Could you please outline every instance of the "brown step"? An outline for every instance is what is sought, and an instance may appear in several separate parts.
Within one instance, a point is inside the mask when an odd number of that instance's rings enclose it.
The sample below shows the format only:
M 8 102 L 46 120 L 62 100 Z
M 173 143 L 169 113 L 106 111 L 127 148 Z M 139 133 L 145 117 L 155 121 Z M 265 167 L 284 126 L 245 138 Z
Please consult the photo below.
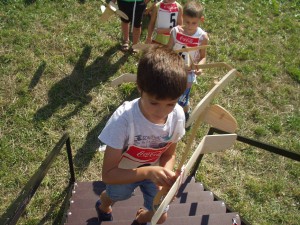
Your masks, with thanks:
M 73 196 L 79 196 L 82 198 L 94 198 L 95 196 L 99 196 L 104 189 L 105 191 L 105 187 L 106 185 L 101 181 L 96 181 L 92 182 L 77 182 L 73 191 Z M 202 184 L 200 183 L 195 183 L 195 182 L 194 178 L 192 178 L 188 177 L 184 183 L 181 186 L 178 192 L 178 194 L 182 193 L 183 192 L 187 192 L 195 190 L 199 191 L 204 189 Z M 141 193 L 140 189 L 138 187 L 135 192 L 135 195 L 140 195 Z
M 165 225 L 232 225 L 233 219 L 235 220 L 236 224 L 240 225 L 241 223 L 239 215 L 237 213 L 233 212 L 233 213 L 216 214 L 204 215 L 195 216 L 183 217 L 169 217 L 164 224 Z M 123 221 L 118 221 L 102 222 L 101 225 L 131 225 L 132 221 L 133 220 L 121 220 Z M 76 225 L 78 224 L 73 224 Z
M 177 204 L 182 203 L 194 202 L 209 201 L 213 201 L 213 193 L 209 191 L 201 191 L 199 192 L 192 192 L 184 193 L 178 198 L 177 196 L 174 200 L 172 204 L 177 203 Z M 131 198 L 124 201 L 121 201 L 117 202 L 113 205 L 114 207 L 119 206 L 143 206 L 143 200 L 142 196 L 132 196 Z
M 183 193 L 179 198 L 175 198 L 171 205 L 177 204 L 188 203 L 194 203 L 209 202 L 209 201 L 213 202 L 213 196 L 212 192 L 208 191 L 201 191 L 199 192 L 195 192 Z M 82 198 L 80 197 L 82 196 L 77 196 L 81 198 L 72 197 L 71 201 L 70 202 L 70 206 L 69 211 L 74 213 L 82 209 L 94 209 L 95 204 L 99 197 L 95 197 L 94 199 L 86 198 L 88 199 Z M 143 206 L 143 197 L 140 195 L 136 196 L 133 196 L 129 199 L 122 201 L 116 202 L 113 206 L 113 208 L 122 207 L 134 206 L 138 208 Z
M 206 215 L 212 213 L 226 213 L 226 207 L 224 203 L 220 201 L 211 201 L 209 202 L 203 202 L 199 203 L 195 202 L 194 203 L 174 204 L 170 204 L 170 208 L 168 213 L 169 217 L 185 216 Z M 75 208 L 71 206 L 68 221 L 71 223 L 75 222 L 79 222 L 84 223 L 87 219 L 91 220 L 95 217 L 97 217 L 97 214 L 95 208 L 90 208 L 82 209 Z M 133 206 L 127 207 L 121 206 L 119 207 L 113 207 L 113 214 L 114 220 L 119 221 L 123 220 L 134 219 L 134 218 L 139 207 Z
M 71 200 L 74 201 L 97 201 L 99 198 L 100 193 L 104 190 L 105 186 L 101 188 L 97 187 L 96 187 L 90 183 L 91 184 L 84 182 L 86 183 L 78 183 L 74 190 L 72 194 Z M 194 191 L 198 193 L 202 191 L 203 191 L 203 185 L 200 183 L 189 183 L 188 185 L 184 186 L 184 190 L 183 187 L 182 189 L 183 185 L 181 187 L 178 191 L 177 197 L 181 197 L 181 202 L 185 202 L 184 198 L 186 198 L 189 192 L 191 195 Z M 141 189 L 137 188 L 133 197 L 132 195 L 132 199 L 141 195 Z M 92 183 L 96 183 L 98 182 L 94 182 Z

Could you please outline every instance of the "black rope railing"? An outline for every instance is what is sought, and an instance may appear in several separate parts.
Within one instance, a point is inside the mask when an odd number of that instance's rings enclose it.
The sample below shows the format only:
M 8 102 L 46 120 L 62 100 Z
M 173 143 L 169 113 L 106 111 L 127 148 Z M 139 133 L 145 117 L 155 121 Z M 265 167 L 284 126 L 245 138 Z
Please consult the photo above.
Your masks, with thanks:
M 289 151 L 285 149 L 272 145 L 268 144 L 255 140 L 245 137 L 238 135 L 237 136 L 237 141 L 239 141 L 250 145 L 270 152 L 289 158 L 296 161 L 300 161 L 300 155 L 294 152 Z M 195 177 L 197 171 L 202 160 L 204 154 L 200 154 L 202 155 L 199 155 L 192 170 L 191 171 L 190 176 Z M 223 134 L 228 134 L 228 132 L 223 131 L 216 128 L 211 127 L 208 132 L 208 135 L 213 135 L 214 133 Z M 248 221 L 241 217 L 241 224 L 243 225 L 247 225 L 251 224 Z M 228 212 L 233 212 L 233 210 L 229 207 L 231 206 L 226 205 L 226 208 Z M 217 200 L 223 200 L 216 195 L 214 193 L 214 199 Z M 204 190 L 208 190 L 208 188 L 204 186 Z
M 5 213 L 1 216 L 0 221 L 0 225 L 12 225 L 16 224 L 24 211 L 29 202 L 36 192 L 42 181 L 46 175 L 49 169 L 53 162 L 56 158 L 65 144 L 66 144 L 67 152 L 69 163 L 70 171 L 69 188 L 73 187 L 75 180 L 75 175 L 73 166 L 71 148 L 69 134 L 65 133 L 50 153 L 40 166 L 33 176 L 30 179 L 22 190 L 19 195 L 15 200 L 7 209 Z
M 269 144 L 261 142 L 256 140 L 241 136 L 242 135 L 237 135 L 237 140 L 244 143 L 257 147 L 276 154 L 279 155 L 289 158 L 296 161 L 300 161 L 300 154 L 295 153 L 279 147 Z M 228 133 L 221 130 L 215 128 L 211 128 L 208 133 L 209 134 L 217 133 L 221 134 L 225 134 Z
M 300 161 L 300 154 L 293 152 L 287 150 L 276 146 L 265 143 L 255 140 L 246 137 L 240 136 L 242 135 L 237 135 L 237 140 L 241 142 L 245 143 L 258 148 L 283 156 L 296 161 Z M 195 176 L 196 173 L 203 157 L 203 155 L 200 155 L 197 159 L 191 173 L 192 176 Z M 211 135 L 215 133 L 222 134 L 228 134 L 228 132 L 223 131 L 213 127 L 211 127 L 208 132 L 208 135 Z

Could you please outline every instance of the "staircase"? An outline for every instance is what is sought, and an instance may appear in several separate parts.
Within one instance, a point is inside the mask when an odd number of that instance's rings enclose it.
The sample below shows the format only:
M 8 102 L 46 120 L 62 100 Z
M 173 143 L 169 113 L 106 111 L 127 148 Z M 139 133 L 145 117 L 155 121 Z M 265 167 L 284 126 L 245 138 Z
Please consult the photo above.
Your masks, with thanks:
M 241 225 L 241 220 L 238 213 L 228 211 L 224 202 L 215 200 L 212 192 L 204 190 L 203 185 L 195 180 L 193 177 L 188 177 L 181 186 L 175 199 L 170 206 L 168 213 L 168 220 L 163 224 L 168 225 Z M 67 218 L 65 225 L 99 225 L 95 208 L 95 204 L 98 199 L 100 194 L 105 188 L 105 184 L 100 181 L 95 182 L 79 182 L 75 185 L 70 202 Z M 113 205 L 113 221 L 106 222 L 102 222 L 101 225 L 130 225 L 134 219 L 138 209 L 143 206 L 143 197 L 139 187 L 135 192 L 134 196 L 127 200 L 118 202 Z

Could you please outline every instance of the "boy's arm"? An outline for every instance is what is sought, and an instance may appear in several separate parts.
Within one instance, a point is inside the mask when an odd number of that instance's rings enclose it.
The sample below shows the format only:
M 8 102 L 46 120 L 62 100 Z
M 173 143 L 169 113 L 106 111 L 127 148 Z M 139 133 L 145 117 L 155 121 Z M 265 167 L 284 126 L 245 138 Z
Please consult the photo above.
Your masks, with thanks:
M 177 21 L 177 25 L 182 26 L 183 22 L 183 10 L 181 5 L 179 8 L 179 11 Z
M 154 31 L 156 20 L 157 15 L 158 7 L 154 6 L 151 14 L 151 18 L 148 26 L 148 32 L 146 40 L 146 44 L 151 44 L 153 31 Z
M 161 166 L 170 170 L 173 170 L 175 164 L 176 150 L 177 143 L 173 143 L 162 155 L 160 158 L 160 166 Z
M 197 64 L 200 65 L 205 64 L 206 62 L 206 49 L 203 49 L 199 50 L 199 59 Z M 207 45 L 208 43 L 208 39 L 209 41 L 207 34 L 206 34 L 204 39 L 201 44 L 202 45 Z M 202 71 L 202 69 L 198 69 L 196 65 L 197 70 L 194 72 L 198 75 L 200 75 Z
M 168 44 L 167 43 L 167 47 L 170 49 L 173 49 L 174 43 L 175 45 L 173 37 L 173 32 L 171 32 Z
M 206 62 L 206 49 L 202 49 L 198 51 L 200 51 L 200 55 L 199 53 L 200 56 L 198 64 L 205 64 Z M 209 41 L 207 34 L 205 34 L 205 38 L 203 40 L 201 44 L 201 46 L 207 45 L 208 43 L 208 39 Z
M 127 184 L 136 182 L 141 181 L 145 179 L 150 179 L 155 183 L 160 186 L 171 186 L 175 176 L 175 173 L 168 169 L 164 167 L 158 166 L 149 166 L 141 167 L 133 169 L 122 169 L 118 168 L 119 160 L 121 159 L 122 151 L 121 149 L 115 149 L 109 146 L 108 145 L 105 151 L 102 169 L 102 179 L 104 183 L 111 184 Z

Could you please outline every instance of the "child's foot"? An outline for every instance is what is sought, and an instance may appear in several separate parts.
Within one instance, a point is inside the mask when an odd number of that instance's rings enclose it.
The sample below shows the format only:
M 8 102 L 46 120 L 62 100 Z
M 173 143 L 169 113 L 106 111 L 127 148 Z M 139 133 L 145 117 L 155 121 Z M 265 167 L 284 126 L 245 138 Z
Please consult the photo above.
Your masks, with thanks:
M 135 55 L 139 53 L 139 51 L 140 50 L 131 48 L 131 52 L 134 56 Z
M 131 225 L 147 225 L 147 223 L 140 223 L 135 219 L 132 223 Z
M 104 212 L 99 208 L 101 204 L 100 200 L 99 199 L 96 203 L 95 207 L 98 215 L 98 220 L 99 222 L 104 221 L 113 221 L 112 213 L 111 212 L 109 213 Z
M 129 41 L 123 41 L 121 46 L 121 50 L 124 51 L 128 51 L 129 49 Z
M 147 223 L 139 223 L 137 219 L 138 216 L 144 209 L 141 208 L 137 211 L 136 218 L 132 223 L 131 225 L 147 225 Z

